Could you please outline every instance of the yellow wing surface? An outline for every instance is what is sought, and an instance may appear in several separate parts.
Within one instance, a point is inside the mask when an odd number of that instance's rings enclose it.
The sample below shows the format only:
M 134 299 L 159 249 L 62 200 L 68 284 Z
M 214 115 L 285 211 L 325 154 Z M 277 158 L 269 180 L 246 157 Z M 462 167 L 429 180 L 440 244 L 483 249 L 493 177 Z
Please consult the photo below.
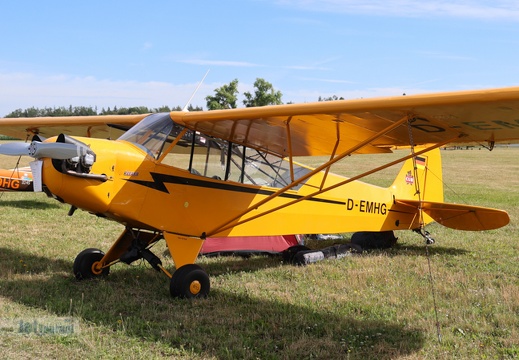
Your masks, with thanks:
M 390 147 L 444 142 L 471 143 L 516 142 L 519 138 L 519 87 L 511 88 L 370 99 L 348 100 L 212 111 L 208 112 L 172 112 L 171 117 L 175 122 L 200 132 L 282 156 L 307 156 L 332 154 L 338 139 L 340 145 L 334 150 L 338 153 L 354 146 L 371 137 L 378 134 L 389 126 L 403 120 L 411 119 L 412 136 L 406 123 L 385 134 L 378 137 L 366 146 L 359 149 L 356 153 L 371 153 L 388 152 Z
M 516 142 L 519 138 L 519 87 L 509 88 L 368 99 L 333 101 L 248 108 L 195 112 L 171 112 L 172 119 L 179 124 L 208 135 L 245 145 L 284 157 L 289 155 L 300 156 L 325 155 L 342 152 L 378 134 L 373 141 L 358 149 L 355 153 L 372 153 L 389 152 L 391 147 L 445 142 L 472 143 Z M 36 118 L 10 118 L 0 119 L 0 133 L 24 139 L 27 133 L 38 134 L 46 137 L 60 133 L 103 138 L 116 138 L 119 133 L 117 129 L 127 129 L 147 115 L 110 115 L 103 116 L 48 117 Z M 410 126 L 406 122 L 387 133 L 380 133 L 387 127 L 403 120 L 410 120 Z M 411 126 L 412 134 L 408 131 Z
M 29 135 L 40 135 L 44 137 L 50 137 L 62 133 L 69 135 L 73 135 L 87 137 L 114 139 L 118 138 L 121 134 L 147 116 L 149 114 L 140 114 L 136 115 L 118 115 L 84 116 L 50 117 L 23 118 L 6 118 L 0 119 L 0 134 L 10 136 L 15 138 L 24 139 Z

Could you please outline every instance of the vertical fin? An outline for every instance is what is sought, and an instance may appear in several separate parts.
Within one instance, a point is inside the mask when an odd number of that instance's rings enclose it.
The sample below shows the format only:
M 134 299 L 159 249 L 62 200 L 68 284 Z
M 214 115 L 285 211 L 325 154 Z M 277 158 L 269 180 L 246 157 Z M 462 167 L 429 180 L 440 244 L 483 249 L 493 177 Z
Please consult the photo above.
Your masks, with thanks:
M 392 184 L 391 188 L 396 199 L 420 200 L 438 202 L 443 202 L 443 187 L 442 172 L 441 155 L 439 149 L 435 149 L 421 155 L 406 161 Z
M 419 201 L 440 202 L 444 202 L 441 155 L 439 149 L 435 149 L 428 152 L 410 159 L 405 162 L 390 188 L 393 193 L 395 200 L 412 200 Z M 424 223 L 426 224 L 433 221 L 429 216 L 424 215 Z

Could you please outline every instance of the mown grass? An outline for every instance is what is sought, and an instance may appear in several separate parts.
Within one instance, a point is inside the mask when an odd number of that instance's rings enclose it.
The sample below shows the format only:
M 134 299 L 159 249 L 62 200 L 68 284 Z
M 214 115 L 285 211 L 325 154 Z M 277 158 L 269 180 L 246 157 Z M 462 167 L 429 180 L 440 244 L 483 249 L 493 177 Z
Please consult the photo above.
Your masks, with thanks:
M 274 257 L 254 257 L 247 259 L 233 257 L 201 258 L 198 262 L 210 273 L 212 288 L 209 298 L 195 301 L 170 299 L 167 278 L 140 261 L 131 266 L 116 264 L 105 280 L 77 282 L 70 273 L 76 254 L 88 247 L 108 248 L 122 229 L 121 225 L 79 211 L 67 218 L 68 207 L 39 194 L 4 193 L 0 197 L 0 226 L 2 237 L 0 244 L 0 320 L 72 317 L 79 322 L 80 331 L 72 335 L 26 335 L 0 330 L 0 350 L 3 358 L 135 359 L 144 358 L 213 359 L 304 359 L 309 358 L 360 359 L 519 358 L 519 278 L 518 255 L 519 149 L 499 149 L 492 151 L 443 151 L 447 200 L 501 208 L 510 212 L 511 222 L 506 228 L 485 232 L 460 232 L 433 225 L 429 229 L 438 243 L 429 248 L 442 341 L 438 341 L 427 259 L 422 239 L 414 233 L 398 232 L 398 246 L 388 251 L 373 251 L 359 256 L 327 261 L 304 267 L 291 266 Z M 334 170 L 345 174 L 371 167 L 370 162 L 382 159 L 355 155 Z M 370 179 L 381 184 L 391 182 L 397 170 L 390 170 Z M 164 256 L 164 245 L 160 243 L 155 251 L 171 269 L 171 261 Z M 13 166 L 12 159 L 1 159 L 0 166 Z

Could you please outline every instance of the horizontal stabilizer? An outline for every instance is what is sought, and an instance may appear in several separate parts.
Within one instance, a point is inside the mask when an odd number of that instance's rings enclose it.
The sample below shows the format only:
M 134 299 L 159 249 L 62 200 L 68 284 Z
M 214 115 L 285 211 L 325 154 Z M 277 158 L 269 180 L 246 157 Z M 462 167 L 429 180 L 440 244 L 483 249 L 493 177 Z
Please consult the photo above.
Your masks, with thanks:
M 410 200 L 396 200 L 397 204 L 420 208 L 435 221 L 444 226 L 454 229 L 460 230 L 479 231 L 496 229 L 508 224 L 510 219 L 508 215 L 505 211 L 496 209 L 473 206 L 468 205 L 434 202 Z

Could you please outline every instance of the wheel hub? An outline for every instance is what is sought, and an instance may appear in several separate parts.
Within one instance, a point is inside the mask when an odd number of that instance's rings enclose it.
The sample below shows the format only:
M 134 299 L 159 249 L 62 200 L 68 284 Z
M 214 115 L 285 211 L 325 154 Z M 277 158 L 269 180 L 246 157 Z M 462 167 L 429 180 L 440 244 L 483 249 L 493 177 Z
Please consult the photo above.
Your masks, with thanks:
M 103 269 L 101 265 L 101 262 L 97 261 L 92 264 L 92 273 L 95 275 L 100 275 L 102 273 Z
M 197 280 L 191 282 L 189 288 L 190 292 L 194 295 L 196 295 L 200 292 L 202 287 L 200 282 Z

